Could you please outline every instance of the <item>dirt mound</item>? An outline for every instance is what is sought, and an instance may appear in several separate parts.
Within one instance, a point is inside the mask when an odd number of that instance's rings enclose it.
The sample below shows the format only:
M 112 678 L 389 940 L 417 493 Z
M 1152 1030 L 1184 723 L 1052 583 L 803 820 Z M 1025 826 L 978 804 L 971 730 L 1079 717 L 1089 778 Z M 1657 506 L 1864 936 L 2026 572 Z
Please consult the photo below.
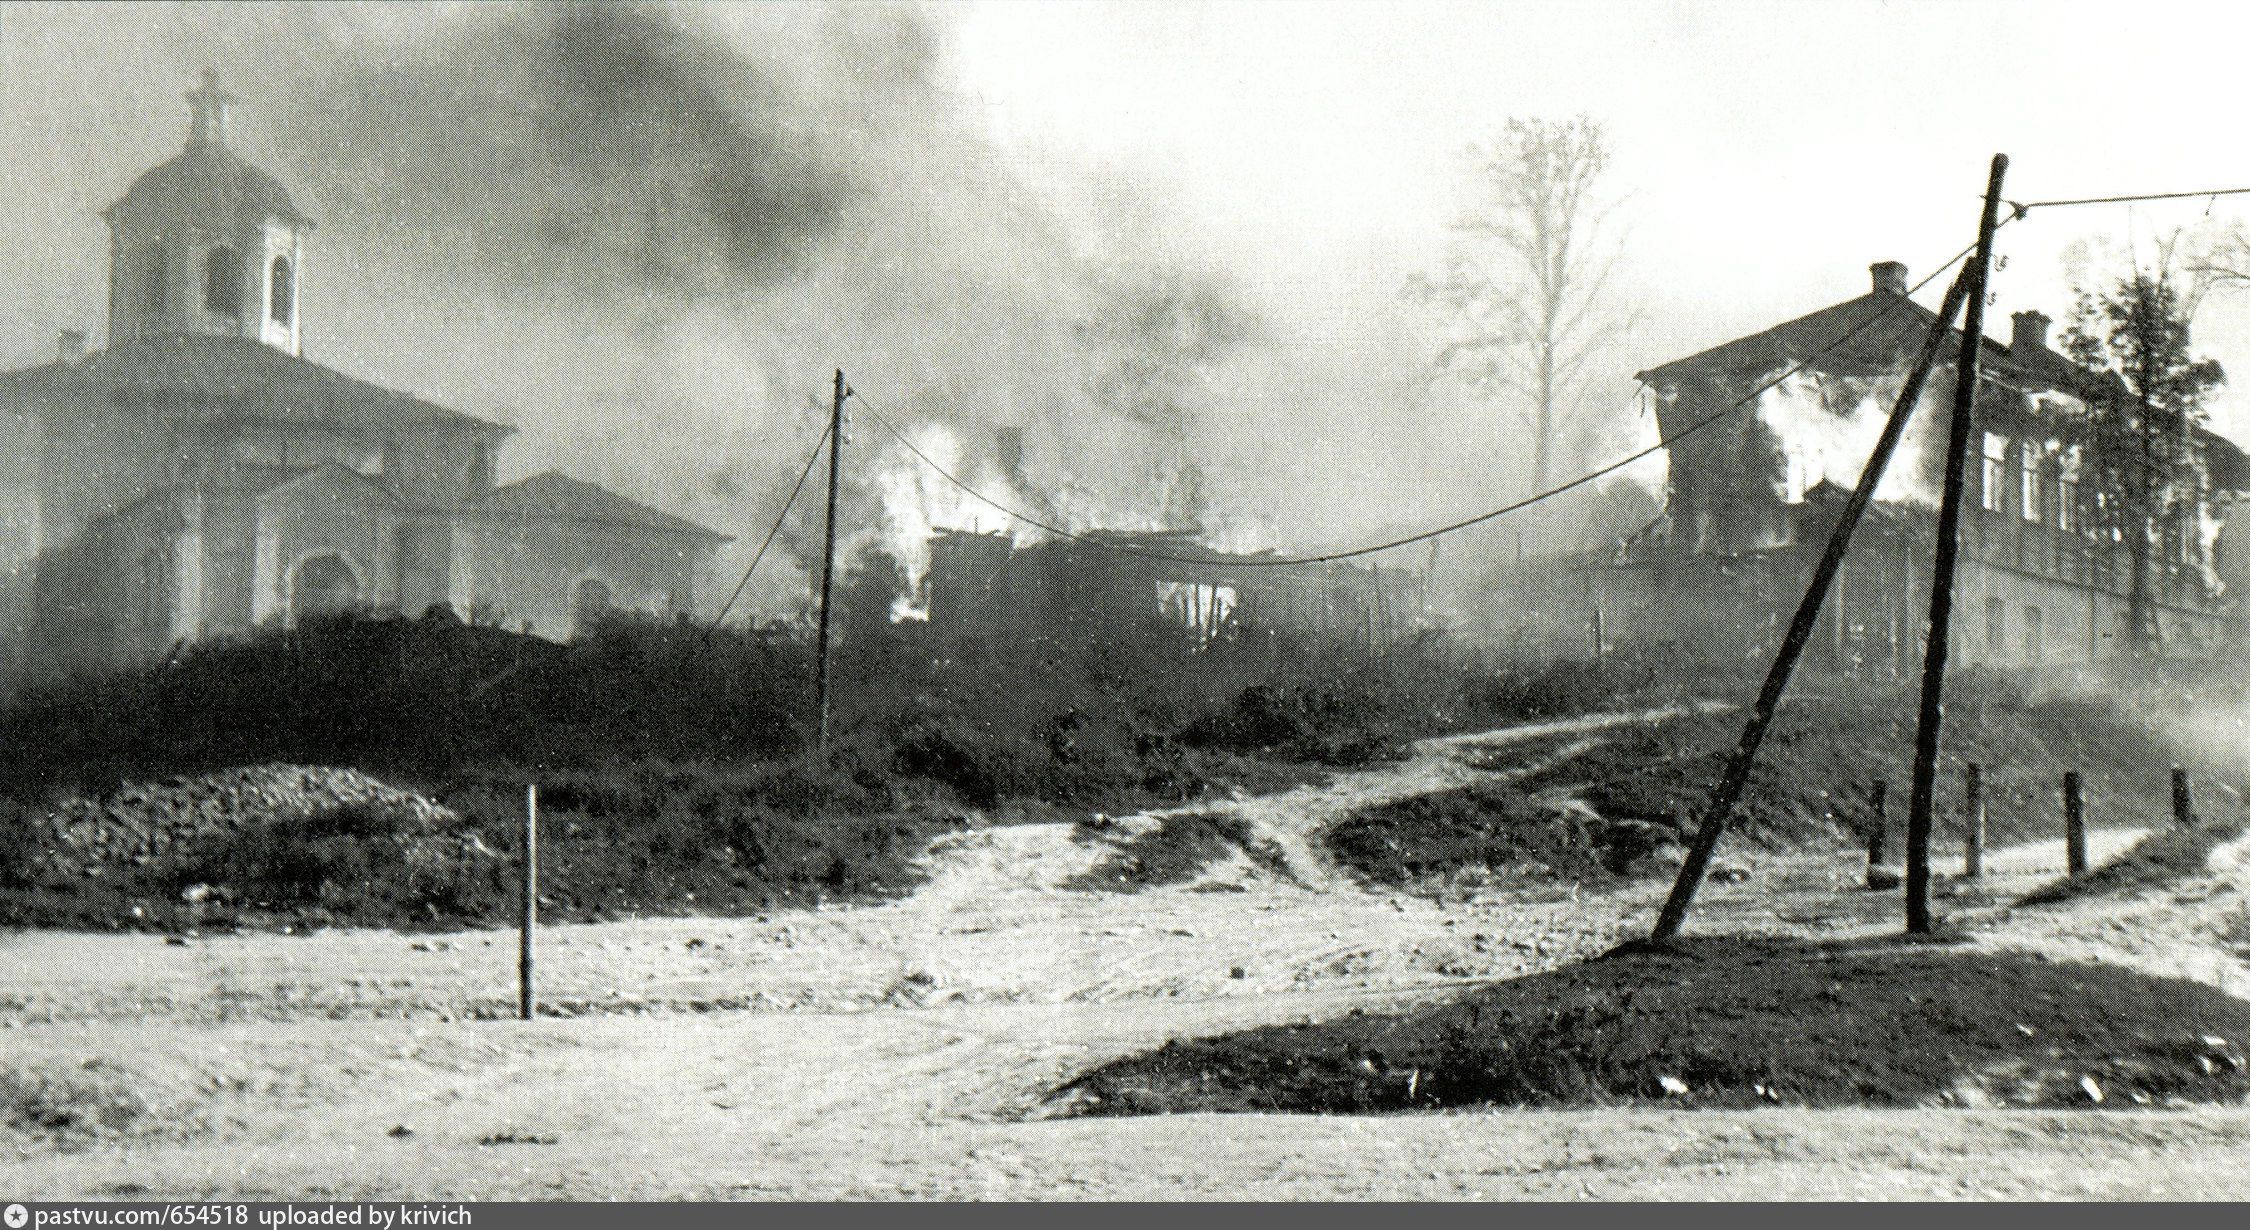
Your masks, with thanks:
M 1768 937 L 1707 937 L 1630 950 L 1477 990 L 1453 1001 L 1396 1015 L 1352 1015 L 1322 1023 L 1261 1028 L 1186 1042 L 1100 1066 L 1057 1090 L 1053 1100 L 1065 1114 L 1116 1115 L 1213 1111 L 1369 1112 L 1481 1105 L 1574 1106 L 1645 1102 L 1694 1107 L 1897 1105 L 2129 1106 L 2242 1101 L 2249 1091 L 2250 1006 L 2205 985 L 2112 967 L 1890 939 L 1827 944 Z
M 2170 827 L 2154 831 L 2114 859 L 2078 875 L 2044 885 L 2023 896 L 2019 903 L 2027 905 L 2050 904 L 2074 899 L 2162 887 L 2204 871 L 2213 850 L 2243 835 L 2243 823 L 2236 821 Z
M 1591 881 L 1626 874 L 1669 874 L 1740 737 L 1741 715 L 1705 713 L 1608 733 L 1587 745 L 1558 747 L 1553 739 L 1462 748 L 1467 764 L 1503 778 L 1365 810 L 1330 829 L 1325 838 L 1334 857 L 1370 881 L 1399 888 L 1434 882 L 1454 873 L 1504 873 Z M 2176 754 L 2142 722 L 2109 707 L 2085 701 L 2027 702 L 1991 685 L 1970 681 L 1949 721 L 1939 784 L 1936 841 L 1949 844 L 1962 840 L 1962 763 L 1982 764 L 1988 845 L 2056 836 L 2061 828 L 2060 779 L 2068 769 L 2083 773 L 2090 824 L 2145 823 L 2170 811 L 2168 762 Z M 1913 708 L 1902 696 L 1866 695 L 1793 700 L 1775 720 L 1730 823 L 1730 833 L 1770 850 L 1858 844 L 1876 827 L 1872 783 L 1888 782 L 1887 827 L 1900 848 L 1912 758 Z M 2233 805 L 2225 785 L 2240 765 L 2196 765 L 2197 779 L 2213 778 L 2214 807 Z
M 149 863 L 201 840 L 242 830 L 303 820 L 344 807 L 371 808 L 429 828 L 458 823 L 459 815 L 423 796 L 396 788 L 351 769 L 267 763 L 153 783 L 128 783 L 100 798 L 70 798 L 59 804 L 48 820 L 55 858 L 67 874 L 91 866 Z
M 1388 886 L 1405 887 L 1431 876 L 1467 869 L 1584 881 L 1666 869 L 1650 856 L 1678 843 L 1677 829 L 1632 819 L 1613 820 L 1580 808 L 1559 808 L 1504 784 L 1478 783 L 1363 809 L 1328 831 L 1325 842 L 1335 858 L 1365 879 Z
M 1241 852 L 1271 874 L 1293 880 L 1284 857 L 1272 842 L 1257 838 L 1249 821 L 1242 817 L 1213 811 L 1162 815 L 1155 826 L 1124 840 L 1096 866 L 1061 883 L 1062 888 L 1095 891 L 1128 891 L 1191 880 L 1205 868 Z

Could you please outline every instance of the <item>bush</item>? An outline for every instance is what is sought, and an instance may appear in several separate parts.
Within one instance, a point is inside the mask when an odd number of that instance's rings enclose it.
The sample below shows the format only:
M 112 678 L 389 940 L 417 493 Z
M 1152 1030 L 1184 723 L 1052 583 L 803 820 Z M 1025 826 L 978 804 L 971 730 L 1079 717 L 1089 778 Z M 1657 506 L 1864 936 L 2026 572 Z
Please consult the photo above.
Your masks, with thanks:
M 0 799 L 0 888 L 31 888 L 40 880 L 39 863 L 43 850 L 39 812 L 12 800 Z

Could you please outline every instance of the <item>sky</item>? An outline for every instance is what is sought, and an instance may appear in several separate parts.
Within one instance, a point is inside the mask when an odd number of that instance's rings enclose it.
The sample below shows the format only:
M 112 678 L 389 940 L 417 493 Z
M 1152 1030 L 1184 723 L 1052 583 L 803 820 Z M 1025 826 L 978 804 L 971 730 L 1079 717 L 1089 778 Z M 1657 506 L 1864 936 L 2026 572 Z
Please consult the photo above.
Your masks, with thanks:
M 1590 116 L 1609 134 L 1619 259 L 1611 306 L 1631 326 L 1596 363 L 1583 467 L 1653 440 L 1632 373 L 1865 291 L 1872 261 L 1903 260 L 1916 280 L 1972 241 L 1990 156 L 2007 152 L 2010 200 L 2250 187 L 2236 62 L 2249 19 L 2222 5 L 1999 3 L 990 3 L 637 7 L 589 32 L 537 5 L 0 4 L 0 281 L 0 362 L 40 362 L 63 327 L 101 335 L 106 235 L 97 212 L 182 141 L 185 91 L 208 64 L 241 96 L 233 141 L 319 220 L 303 275 L 306 357 L 518 427 L 501 479 L 557 466 L 737 535 L 729 565 L 764 533 L 819 426 L 817 399 L 838 366 L 871 406 L 987 493 L 1050 520 L 1152 526 L 1193 517 L 1233 546 L 1349 546 L 1481 511 L 1522 494 L 1526 446 L 1513 414 L 1429 377 L 1443 324 L 1400 289 L 1444 260 L 1464 198 L 1464 149 L 1512 117 Z M 2250 196 L 2039 211 L 2002 231 L 1987 332 L 2004 339 L 2011 311 L 2068 312 L 2075 269 L 2110 270 L 2176 230 L 2234 224 Z M 900 551 L 927 525 L 1007 523 L 917 468 L 875 421 L 851 430 L 861 523 Z M 2214 427 L 2250 441 L 2250 300 L 2207 300 L 2197 340 L 2243 379 L 2213 404 Z M 668 74 L 660 94 L 554 65 L 565 34 Z M 759 210 L 670 216 L 715 155 L 742 165 L 725 186 Z M 641 150 L 603 125 L 604 107 L 665 116 L 664 138 Z M 784 567 L 753 600 L 785 607 L 802 580 Z

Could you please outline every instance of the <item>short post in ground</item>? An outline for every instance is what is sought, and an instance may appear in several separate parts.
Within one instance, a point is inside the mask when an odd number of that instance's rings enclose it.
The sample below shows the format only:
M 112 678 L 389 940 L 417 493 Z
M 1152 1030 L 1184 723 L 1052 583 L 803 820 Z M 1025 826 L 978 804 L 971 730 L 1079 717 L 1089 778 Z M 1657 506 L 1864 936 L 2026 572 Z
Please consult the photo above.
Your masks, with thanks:
M 1867 879 L 1870 887 L 1875 887 L 1876 871 L 1884 857 L 1887 828 L 1886 809 L 1887 780 L 1877 779 L 1871 784 L 1869 798 L 1873 821 L 1867 844 Z
M 533 937 L 536 923 L 537 813 L 538 807 L 537 784 L 527 785 L 520 906 L 518 980 L 520 1019 L 529 1020 L 534 1017 L 533 962 Z
M 2173 817 L 2177 825 L 2192 826 L 2196 823 L 2187 771 L 2181 765 L 2173 765 L 2170 770 Z
M 2063 782 L 2065 817 L 2066 865 L 2069 875 L 2082 874 L 2087 868 L 2087 861 L 2081 774 L 2076 771 L 2065 772 Z
M 1964 878 L 1977 878 L 1981 876 L 1986 829 L 1986 817 L 1982 789 L 1981 764 L 1970 761 L 1965 767 L 1965 814 Z

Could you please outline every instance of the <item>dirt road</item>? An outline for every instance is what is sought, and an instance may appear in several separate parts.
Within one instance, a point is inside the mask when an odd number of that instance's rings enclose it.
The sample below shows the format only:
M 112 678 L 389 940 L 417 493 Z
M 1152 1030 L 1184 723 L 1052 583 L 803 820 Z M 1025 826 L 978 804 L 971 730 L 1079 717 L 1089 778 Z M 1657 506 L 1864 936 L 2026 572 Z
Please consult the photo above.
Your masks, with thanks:
M 931 850 L 927 885 L 899 903 L 735 919 L 653 919 L 548 930 L 538 955 L 543 997 L 565 1015 L 512 1021 L 513 934 L 344 932 L 167 940 L 159 936 L 15 934 L 0 941 L 0 1051 L 17 1092 L 118 1113 L 108 1134 L 12 1133 L 14 1192 L 41 1196 L 480 1197 L 1458 1197 L 2097 1196 L 2244 1197 L 2250 1112 L 1668 1111 L 1494 1112 L 1372 1117 L 1183 1116 L 1132 1120 L 1043 1120 L 1041 1095 L 1086 1066 L 1178 1037 L 1385 1005 L 1585 957 L 1645 928 L 1665 887 L 1488 889 L 1444 902 L 1363 892 L 1319 853 L 1318 830 L 1356 808 L 1506 772 L 1512 745 L 1556 755 L 1644 714 L 1426 742 L 1409 761 L 1226 807 L 1281 853 L 1280 868 L 1236 856 L 1179 885 L 1120 895 L 1064 888 L 1158 819 L 1129 817 L 1103 835 L 1065 824 L 970 830 Z M 2127 902 L 2012 911 L 1999 904 L 2059 868 L 2060 852 L 2029 847 L 1995 856 L 1988 884 L 1940 901 L 1983 944 L 2026 944 L 2128 961 L 2242 987 L 2243 965 L 2212 933 L 2240 864 L 2203 884 Z M 1707 887 L 1691 926 L 1833 935 L 1897 928 L 1897 897 L 1859 891 L 1856 859 L 1727 850 L 1751 877 Z M 2097 858 L 2132 837 L 2097 833 Z

